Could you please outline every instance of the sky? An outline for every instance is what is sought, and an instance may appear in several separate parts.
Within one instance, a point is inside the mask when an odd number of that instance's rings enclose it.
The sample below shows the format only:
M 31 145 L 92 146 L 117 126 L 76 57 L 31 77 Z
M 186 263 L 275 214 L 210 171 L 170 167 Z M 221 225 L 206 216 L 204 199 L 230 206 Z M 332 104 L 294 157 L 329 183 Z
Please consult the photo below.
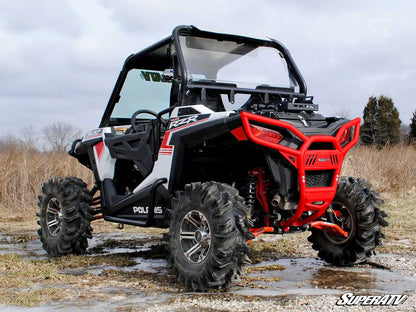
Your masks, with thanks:
M 315 104 L 319 104 L 321 113 L 327 116 L 347 114 L 349 118 L 362 117 L 363 109 L 370 96 L 384 95 L 392 98 L 399 111 L 402 122 L 408 124 L 416 106 L 413 93 L 416 89 L 416 21 L 414 17 L 416 2 L 408 0 L 369 0 L 365 1 L 313 0 L 238 0 L 183 1 L 135 0 L 112 1 L 108 0 L 0 0 L 0 137 L 8 135 L 21 136 L 24 128 L 31 127 L 38 136 L 43 127 L 54 122 L 70 123 L 83 132 L 97 128 L 120 70 L 126 57 L 171 34 L 176 25 L 194 25 L 203 30 L 237 34 L 262 38 L 270 37 L 279 40 L 289 49 L 308 85 L 308 95 L 313 95 Z

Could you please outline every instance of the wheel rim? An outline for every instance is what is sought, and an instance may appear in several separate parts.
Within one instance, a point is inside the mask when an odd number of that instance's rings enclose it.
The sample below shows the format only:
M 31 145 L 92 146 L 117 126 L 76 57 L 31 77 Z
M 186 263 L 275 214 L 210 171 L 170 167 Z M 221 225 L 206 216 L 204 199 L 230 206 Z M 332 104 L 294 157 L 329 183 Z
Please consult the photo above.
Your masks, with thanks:
M 340 202 L 334 202 L 330 205 L 333 210 L 334 223 L 338 225 L 342 229 L 348 233 L 348 237 L 344 237 L 337 235 L 335 235 L 325 232 L 324 233 L 328 239 L 328 240 L 337 245 L 346 243 L 351 237 L 355 232 L 355 225 L 354 218 L 352 214 L 350 209 L 344 204 Z
M 48 203 L 46 211 L 46 220 L 47 224 L 46 225 L 49 232 L 52 236 L 58 236 L 61 230 L 62 218 L 63 216 L 61 208 L 61 204 L 59 200 L 56 198 L 51 198 L 49 202 Z
M 211 243 L 211 233 L 209 224 L 207 219 L 204 214 L 196 210 L 192 210 L 187 213 L 183 218 L 181 223 L 179 236 L 181 245 L 182 251 L 186 259 L 193 263 L 200 263 L 204 261 L 207 257 L 210 249 Z

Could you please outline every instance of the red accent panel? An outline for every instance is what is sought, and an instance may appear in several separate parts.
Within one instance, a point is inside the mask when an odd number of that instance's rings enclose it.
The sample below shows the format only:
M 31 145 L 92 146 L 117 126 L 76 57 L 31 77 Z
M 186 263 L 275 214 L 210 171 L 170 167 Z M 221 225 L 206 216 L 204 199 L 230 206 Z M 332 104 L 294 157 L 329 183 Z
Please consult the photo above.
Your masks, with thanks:
M 100 142 L 95 145 L 95 150 L 96 148 L 97 155 L 100 160 L 102 152 L 102 151 L 104 147 L 104 142 L 102 141 Z
M 243 127 L 239 127 L 235 129 L 230 132 L 235 136 L 238 141 L 244 141 L 248 140 L 248 139 L 244 131 Z
M 171 132 L 173 131 L 171 130 L 172 131 L 167 131 L 165 134 L 161 144 L 160 149 L 173 149 L 173 146 L 171 145 L 167 145 L 167 142 Z
M 313 135 L 308 137 L 292 124 L 246 112 L 240 114 L 245 132 L 250 140 L 260 145 L 279 151 L 298 171 L 299 190 L 300 196 L 298 206 L 294 215 L 288 220 L 280 222 L 282 227 L 287 232 L 291 225 L 298 226 L 302 226 L 309 223 L 322 215 L 333 199 L 338 185 L 342 162 L 348 150 L 357 143 L 359 138 L 360 118 L 357 118 L 341 126 L 335 137 L 328 135 Z M 264 126 L 270 125 L 288 130 L 303 142 L 299 149 L 295 149 L 261 139 L 252 133 L 250 125 L 251 121 L 264 124 Z M 334 170 L 334 176 L 330 187 L 306 187 L 306 171 L 311 171 L 313 170 Z M 323 150 L 309 150 L 309 147 L 316 142 L 324 142 L 331 143 L 335 149 Z M 350 133 L 354 128 L 354 134 L 350 141 L 342 148 L 341 143 L 347 142 L 346 137 L 346 133 Z M 312 214 L 301 220 L 301 217 L 304 212 L 312 212 Z

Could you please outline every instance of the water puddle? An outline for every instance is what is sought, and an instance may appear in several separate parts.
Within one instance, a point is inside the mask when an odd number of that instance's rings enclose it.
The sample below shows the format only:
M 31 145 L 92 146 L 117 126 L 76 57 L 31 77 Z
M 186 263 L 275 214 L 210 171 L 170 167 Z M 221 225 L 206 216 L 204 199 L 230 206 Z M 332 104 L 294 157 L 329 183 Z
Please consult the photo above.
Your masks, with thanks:
M 34 255 L 40 257 L 47 257 L 46 251 L 44 251 L 39 240 L 37 238 L 37 233 L 31 233 L 21 239 L 15 236 L 5 235 L 0 234 L 0 254 L 2 255 L 12 253 L 16 254 L 29 256 Z M 37 239 L 31 239 L 35 237 Z
M 391 270 L 379 268 L 375 268 L 369 265 L 365 265 L 350 267 L 333 267 L 320 260 L 312 258 L 295 258 L 291 259 L 282 259 L 275 261 L 261 263 L 253 267 L 261 267 L 273 265 L 283 266 L 285 269 L 274 270 L 256 271 L 250 272 L 241 278 L 256 281 L 253 286 L 253 282 L 246 287 L 234 286 L 230 291 L 237 294 L 248 295 L 272 296 L 293 295 L 310 295 L 333 294 L 342 294 L 349 291 L 356 292 L 379 293 L 414 293 L 414 285 L 416 285 L 416 277 L 403 274 L 400 270 Z M 382 254 L 372 258 L 372 262 L 377 263 L 378 259 L 392 256 Z

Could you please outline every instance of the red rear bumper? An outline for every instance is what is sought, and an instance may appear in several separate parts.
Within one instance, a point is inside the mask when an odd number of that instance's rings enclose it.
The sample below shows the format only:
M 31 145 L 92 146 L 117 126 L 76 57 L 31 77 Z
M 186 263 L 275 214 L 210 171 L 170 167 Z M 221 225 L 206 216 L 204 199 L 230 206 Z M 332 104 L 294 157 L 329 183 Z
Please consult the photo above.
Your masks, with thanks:
M 334 198 L 339 180 L 343 160 L 348 150 L 357 143 L 359 138 L 360 118 L 357 118 L 341 126 L 335 136 L 327 135 L 315 135 L 307 136 L 294 126 L 286 122 L 269 118 L 246 112 L 242 112 L 241 116 L 245 133 L 250 140 L 260 145 L 279 151 L 298 171 L 299 190 L 300 196 L 298 205 L 295 213 L 290 219 L 281 222 L 282 227 L 286 232 L 290 226 L 303 226 L 320 217 Z M 268 124 L 274 129 L 278 128 L 285 129 L 300 139 L 302 143 L 299 149 L 295 149 L 279 144 L 274 143 L 254 135 L 250 123 L 262 124 L 266 128 Z M 319 186 L 313 185 L 310 181 L 316 177 L 319 179 L 321 172 L 330 176 L 330 180 L 327 186 Z M 331 143 L 334 148 L 318 150 L 310 148 L 313 143 L 318 143 L 320 142 Z M 303 212 L 309 212 L 307 217 L 301 218 Z

